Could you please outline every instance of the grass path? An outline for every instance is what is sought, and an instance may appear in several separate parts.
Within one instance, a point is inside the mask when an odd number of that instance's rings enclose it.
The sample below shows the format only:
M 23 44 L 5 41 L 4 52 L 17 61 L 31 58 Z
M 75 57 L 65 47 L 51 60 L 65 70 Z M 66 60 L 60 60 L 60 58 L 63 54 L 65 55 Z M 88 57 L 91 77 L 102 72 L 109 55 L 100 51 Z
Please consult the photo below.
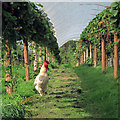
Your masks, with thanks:
M 26 103 L 26 117 L 35 118 L 87 118 L 91 116 L 89 113 L 86 113 L 84 107 L 86 106 L 83 104 L 84 98 L 84 93 L 82 92 L 81 91 L 80 81 L 78 81 L 78 78 L 71 68 L 60 68 L 58 69 L 54 69 L 51 71 L 49 76 L 50 78 L 48 86 L 47 94 L 46 95 L 42 97 L 38 94 L 35 94 L 35 95 L 31 100 Z

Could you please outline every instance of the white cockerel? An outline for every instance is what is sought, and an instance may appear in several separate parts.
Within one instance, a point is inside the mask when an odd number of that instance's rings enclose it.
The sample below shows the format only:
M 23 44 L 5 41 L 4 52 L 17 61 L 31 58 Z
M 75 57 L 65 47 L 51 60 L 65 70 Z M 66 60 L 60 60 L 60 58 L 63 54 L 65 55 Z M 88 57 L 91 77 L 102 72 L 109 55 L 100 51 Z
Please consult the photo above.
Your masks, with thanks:
M 40 94 L 40 96 L 43 96 L 47 88 L 48 80 L 49 79 L 47 74 L 48 66 L 49 62 L 48 61 L 44 61 L 44 63 L 41 68 L 40 72 L 35 79 L 34 86 L 35 84 L 35 88 Z

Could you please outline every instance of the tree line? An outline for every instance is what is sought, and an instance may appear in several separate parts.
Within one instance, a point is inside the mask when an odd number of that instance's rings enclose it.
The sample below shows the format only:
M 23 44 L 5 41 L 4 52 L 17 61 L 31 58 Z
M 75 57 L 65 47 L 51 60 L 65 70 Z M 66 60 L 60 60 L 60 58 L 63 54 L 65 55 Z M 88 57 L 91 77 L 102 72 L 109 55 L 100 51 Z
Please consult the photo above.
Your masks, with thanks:
M 2 5 L 2 57 L 4 62 L 5 72 L 5 76 L 6 82 L 10 82 L 12 79 L 12 67 L 16 62 L 17 58 L 19 63 L 19 59 L 20 57 L 25 67 L 26 75 L 26 81 L 29 81 L 29 66 L 30 60 L 34 60 L 33 64 L 32 62 L 30 63 L 34 65 L 34 70 L 38 69 L 37 62 L 37 57 L 39 57 L 39 62 L 42 64 L 43 59 L 49 59 L 50 55 L 52 57 L 52 61 L 56 61 L 55 60 L 59 63 L 60 63 L 60 59 L 58 46 L 57 39 L 55 36 L 55 32 L 54 27 L 46 13 L 44 12 L 42 8 L 43 7 L 41 4 L 37 4 L 30 2 L 3 2 Z M 6 85 L 6 90 L 9 95 L 12 91 L 13 86 Z M 29 49 L 28 48 L 30 45 L 32 49 L 33 57 L 31 54 Z M 19 43 L 24 47 L 19 47 L 21 46 L 17 44 Z M 18 52 L 18 47 L 20 51 L 22 52 Z M 14 64 L 13 63 L 14 60 Z
M 114 78 L 117 78 L 118 76 L 118 70 L 120 54 L 120 1 L 118 2 L 114 2 L 104 10 L 95 16 L 89 23 L 87 27 L 83 30 L 82 34 L 80 34 L 80 38 L 79 42 L 76 42 L 75 48 L 74 46 L 73 48 L 71 44 L 68 48 L 72 47 L 71 49 L 75 49 L 70 53 L 68 50 L 69 57 L 72 56 L 74 60 L 71 63 L 72 65 L 77 66 L 84 63 L 91 64 L 93 63 L 95 68 L 98 64 L 102 64 L 102 71 L 105 71 L 107 66 L 114 66 Z M 61 50 L 62 51 L 64 51 L 62 45 Z

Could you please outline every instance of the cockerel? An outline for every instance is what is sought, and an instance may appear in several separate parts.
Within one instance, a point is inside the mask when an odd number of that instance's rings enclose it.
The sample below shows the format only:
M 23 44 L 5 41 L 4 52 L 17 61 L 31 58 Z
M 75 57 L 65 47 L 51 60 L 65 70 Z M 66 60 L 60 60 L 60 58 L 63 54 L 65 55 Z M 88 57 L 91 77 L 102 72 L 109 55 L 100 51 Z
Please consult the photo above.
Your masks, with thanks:
M 47 74 L 48 66 L 49 62 L 48 61 L 44 61 L 44 63 L 41 68 L 40 72 L 35 79 L 34 86 L 35 84 L 35 88 L 40 94 L 40 96 L 43 96 L 46 91 L 48 82 L 48 78 L 49 79 Z

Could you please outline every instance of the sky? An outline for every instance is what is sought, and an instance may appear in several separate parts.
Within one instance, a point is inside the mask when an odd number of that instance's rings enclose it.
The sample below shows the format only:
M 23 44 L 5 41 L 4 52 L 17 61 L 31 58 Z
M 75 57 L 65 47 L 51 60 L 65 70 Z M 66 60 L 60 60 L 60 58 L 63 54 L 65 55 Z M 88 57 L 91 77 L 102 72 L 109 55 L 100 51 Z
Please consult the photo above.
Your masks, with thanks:
M 56 38 L 57 36 L 57 40 L 59 47 L 63 45 L 65 43 L 70 40 L 78 40 L 80 39 L 80 35 L 84 29 L 88 24 L 95 16 L 97 14 L 104 10 L 106 7 L 104 6 L 109 6 L 113 1 L 114 0 L 109 0 L 109 2 L 104 1 L 102 0 L 104 2 L 100 2 L 101 0 L 88 0 L 91 2 L 81 2 L 83 1 L 79 2 L 70 2 L 73 0 L 69 0 L 69 2 L 55 2 L 52 0 L 53 2 L 48 2 L 49 1 L 47 0 L 43 0 L 47 2 L 41 2 L 33 0 L 30 1 L 40 2 L 43 6 L 44 11 L 45 11 L 53 24 L 55 28 L 56 33 L 55 34 Z M 80 0 L 76 0 L 74 1 L 78 1 Z M 98 2 L 93 2 L 96 1 Z

